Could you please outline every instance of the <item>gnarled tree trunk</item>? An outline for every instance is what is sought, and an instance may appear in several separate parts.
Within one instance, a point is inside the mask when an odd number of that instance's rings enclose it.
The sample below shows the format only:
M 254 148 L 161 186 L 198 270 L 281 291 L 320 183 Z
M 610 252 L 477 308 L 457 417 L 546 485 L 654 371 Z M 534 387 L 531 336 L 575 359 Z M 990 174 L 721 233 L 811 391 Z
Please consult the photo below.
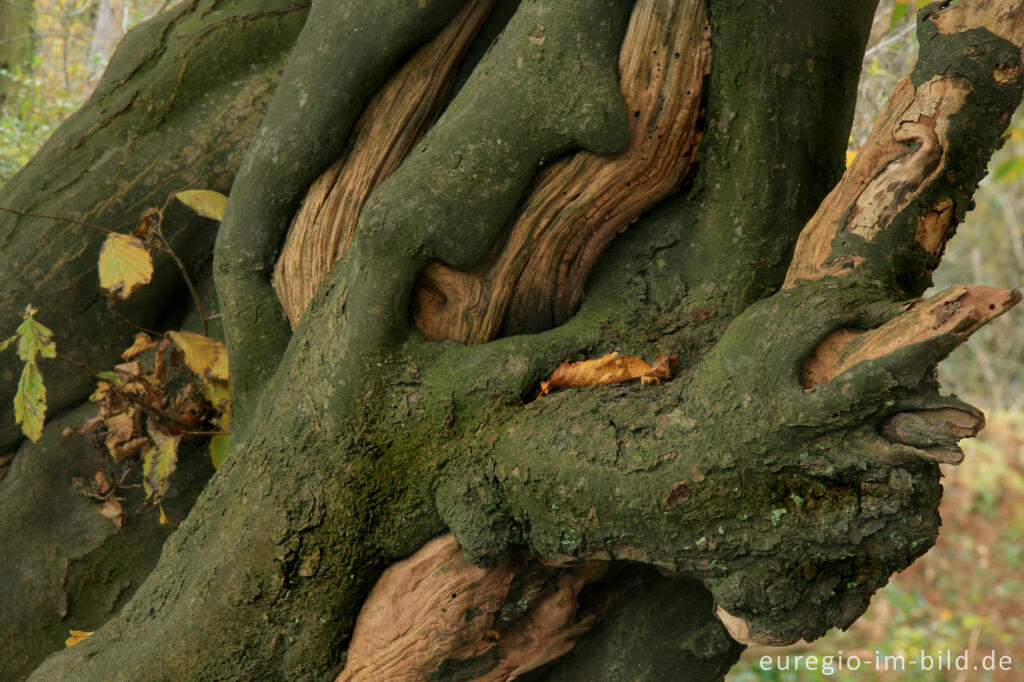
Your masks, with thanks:
M 880 586 L 932 546 L 938 529 L 939 463 L 959 461 L 956 442 L 984 424 L 979 411 L 939 392 L 934 365 L 980 327 L 1019 301 L 1018 292 L 963 285 L 920 299 L 1021 96 L 1024 3 L 975 0 L 930 5 L 920 15 L 921 59 L 895 92 L 867 145 L 842 172 L 859 68 L 875 3 L 813 0 L 667 0 L 380 1 L 314 2 L 262 123 L 237 167 L 215 162 L 201 182 L 235 176 L 214 251 L 214 277 L 231 363 L 234 446 L 140 588 L 94 636 L 45 660 L 31 679 L 720 679 L 745 643 L 786 644 L 853 622 Z M 536 397 L 538 385 L 560 361 L 612 352 L 678 355 L 678 373 L 659 385 L 592 386 Z M 241 19 L 198 1 L 156 22 L 163 40 L 190 25 L 170 63 L 195 64 L 185 54 L 215 31 L 292 21 L 300 10 L 268 1 Z M 159 193 L 195 167 L 158 154 L 184 78 L 180 76 L 137 136 L 153 147 L 150 193 Z M 114 62 L 105 94 L 120 97 L 133 75 Z M 104 357 L 103 338 L 82 326 L 91 356 Z M 24 274 L 3 289 L 10 301 L 35 280 Z M 237 76 L 217 81 L 237 94 L 254 82 Z M 70 381 L 55 390 L 67 406 L 81 395 Z M 28 240 L 24 218 L 6 238 Z M 53 291 L 63 280 L 54 274 L 38 290 Z M 197 88 L 218 71 L 194 72 Z M 141 89 L 119 111 L 138 109 Z M 80 325 L 103 323 L 99 308 Z

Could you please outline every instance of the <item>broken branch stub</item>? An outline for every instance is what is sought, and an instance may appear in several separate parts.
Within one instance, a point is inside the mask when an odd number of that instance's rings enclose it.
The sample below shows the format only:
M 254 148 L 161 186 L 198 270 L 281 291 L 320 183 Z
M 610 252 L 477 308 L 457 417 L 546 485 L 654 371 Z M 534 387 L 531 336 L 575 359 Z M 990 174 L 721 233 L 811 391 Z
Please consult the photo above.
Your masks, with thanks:
M 896 413 L 883 421 L 879 428 L 880 433 L 891 442 L 900 443 L 914 447 L 924 452 L 926 457 L 938 462 L 957 465 L 963 460 L 963 452 L 957 444 L 960 439 L 974 437 L 985 425 L 984 416 L 978 411 L 969 412 L 953 408 L 940 408 L 938 409 Z
M 1022 299 L 1019 290 L 994 288 L 977 285 L 956 285 L 926 300 L 920 300 L 910 304 L 908 310 L 880 327 L 867 331 L 840 329 L 824 340 L 804 363 L 801 373 L 801 382 L 806 389 L 830 381 L 844 372 L 863 362 L 891 354 L 901 349 L 931 341 L 930 346 L 921 350 L 925 353 L 934 353 L 935 344 L 943 339 L 950 342 L 945 352 L 962 343 L 977 330 L 1011 308 Z M 940 357 L 933 358 L 936 363 Z

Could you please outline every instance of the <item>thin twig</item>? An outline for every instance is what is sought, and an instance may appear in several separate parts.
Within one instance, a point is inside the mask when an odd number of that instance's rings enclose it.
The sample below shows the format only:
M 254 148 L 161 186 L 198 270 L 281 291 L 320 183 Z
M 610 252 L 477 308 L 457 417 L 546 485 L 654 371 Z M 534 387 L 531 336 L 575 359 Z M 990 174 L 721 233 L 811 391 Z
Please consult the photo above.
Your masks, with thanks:
M 33 213 L 4 207 L 0 206 L 0 211 L 6 212 L 26 217 L 30 217 L 48 219 L 84 226 L 110 234 L 121 234 L 114 230 L 94 224 L 65 217 Z
M 113 299 L 108 299 L 108 309 L 117 316 L 124 322 L 131 327 L 137 330 L 153 336 L 162 336 L 163 332 L 156 331 L 142 326 L 132 321 L 113 305 Z
M 162 232 L 162 224 L 165 211 L 178 193 L 195 184 L 194 180 L 183 189 L 170 192 L 163 206 L 157 211 L 158 219 L 154 229 L 164 246 L 163 251 L 173 259 L 177 265 L 189 290 L 203 323 L 203 335 L 208 336 L 208 318 L 200 301 L 199 294 L 192 281 L 183 262 L 179 258 Z
M 903 37 L 908 33 L 916 29 L 916 22 L 912 22 L 895 34 L 883 40 L 866 50 L 864 54 L 865 58 L 877 51 L 897 41 Z
M 184 264 L 171 247 L 163 235 L 162 230 L 157 226 L 157 233 L 164 245 L 163 251 L 173 259 L 177 266 L 189 290 L 203 323 L 203 335 L 208 337 L 208 318 L 200 301 L 199 295 L 186 269 Z

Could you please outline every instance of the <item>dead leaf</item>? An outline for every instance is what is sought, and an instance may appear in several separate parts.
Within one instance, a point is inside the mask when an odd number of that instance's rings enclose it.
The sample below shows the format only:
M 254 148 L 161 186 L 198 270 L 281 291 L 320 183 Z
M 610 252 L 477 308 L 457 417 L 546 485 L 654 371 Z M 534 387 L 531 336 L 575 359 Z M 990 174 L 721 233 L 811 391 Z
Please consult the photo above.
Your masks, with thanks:
M 642 384 L 658 384 L 662 380 L 668 380 L 678 366 L 678 356 L 673 356 L 663 354 L 656 356 L 654 366 L 641 377 Z
M 75 435 L 84 435 L 92 432 L 99 426 L 104 423 L 104 419 L 102 415 L 96 415 L 77 426 L 65 428 L 62 435 L 65 437 L 69 437 Z
M 130 235 L 115 233 L 110 233 L 105 241 L 99 255 L 99 271 L 100 287 L 103 292 L 119 300 L 126 300 L 140 287 L 150 282 L 153 272 L 152 257 L 142 241 Z
M 541 383 L 540 396 L 547 395 L 552 389 L 562 387 L 579 387 L 617 383 L 640 377 L 643 383 L 658 383 L 662 379 L 669 379 L 677 364 L 678 356 L 659 355 L 654 367 L 636 356 L 622 356 L 616 351 L 597 359 L 571 363 L 564 362 L 555 370 L 549 380 Z
M 106 443 L 107 447 L 112 450 L 112 447 L 131 439 L 134 433 L 135 427 L 135 423 L 132 414 L 126 412 L 116 414 L 105 420 L 104 423 L 108 430 L 108 435 Z
M 123 360 L 128 361 L 142 353 L 157 346 L 157 342 L 151 339 L 149 335 L 144 332 L 140 332 L 135 335 L 133 344 L 121 354 Z
M 125 518 L 125 514 L 121 504 L 116 498 L 112 497 L 107 499 L 99 505 L 98 510 L 101 515 L 110 521 L 120 529 L 124 528 Z
M 107 447 L 115 462 L 119 463 L 137 455 L 141 452 L 148 446 L 152 445 L 152 440 L 147 437 L 139 437 L 112 446 L 108 440 Z
M 159 517 L 158 522 L 162 525 L 168 528 L 175 529 L 178 525 L 170 520 L 167 516 L 161 504 L 159 504 Z
M 228 381 L 228 359 L 225 345 L 217 340 L 198 334 L 185 331 L 172 331 L 167 334 L 175 344 L 184 352 L 186 365 L 198 376 L 215 380 Z
M 138 226 L 132 231 L 132 235 L 141 239 L 148 244 L 153 242 L 158 239 L 157 228 L 162 223 L 162 215 L 160 209 L 148 208 L 140 216 Z
M 71 636 L 65 640 L 65 646 L 70 647 L 89 637 L 94 632 L 90 632 L 75 630 L 69 630 Z
M 103 471 L 96 471 L 94 476 L 95 482 L 95 490 L 101 495 L 106 495 L 111 489 L 111 485 Z

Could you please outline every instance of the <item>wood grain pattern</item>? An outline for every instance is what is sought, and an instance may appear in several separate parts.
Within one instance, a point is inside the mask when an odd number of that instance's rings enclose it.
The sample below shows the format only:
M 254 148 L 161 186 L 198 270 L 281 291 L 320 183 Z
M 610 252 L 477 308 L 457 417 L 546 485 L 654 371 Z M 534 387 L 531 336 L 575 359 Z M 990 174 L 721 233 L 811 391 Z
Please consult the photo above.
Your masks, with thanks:
M 289 230 L 273 275 L 274 287 L 293 329 L 332 265 L 342 256 L 354 233 L 362 206 L 376 187 L 395 171 L 439 114 L 453 83 L 458 65 L 494 5 L 494 0 L 471 0 L 437 38 L 414 54 L 404 66 L 391 77 L 374 97 L 357 123 L 347 153 L 321 175 L 311 187 Z
M 549 166 L 540 175 L 510 223 L 509 236 L 498 252 L 469 272 L 461 272 L 436 262 L 423 271 L 413 298 L 416 323 L 430 340 L 452 339 L 475 345 L 502 335 L 540 331 L 564 322 L 577 308 L 583 296 L 585 281 L 600 255 L 613 239 L 656 203 L 679 189 L 694 169 L 700 137 L 702 85 L 710 64 L 709 28 L 701 3 L 669 0 L 641 0 L 634 9 L 619 58 L 620 84 L 630 117 L 631 137 L 627 151 L 611 157 L 580 151 Z

